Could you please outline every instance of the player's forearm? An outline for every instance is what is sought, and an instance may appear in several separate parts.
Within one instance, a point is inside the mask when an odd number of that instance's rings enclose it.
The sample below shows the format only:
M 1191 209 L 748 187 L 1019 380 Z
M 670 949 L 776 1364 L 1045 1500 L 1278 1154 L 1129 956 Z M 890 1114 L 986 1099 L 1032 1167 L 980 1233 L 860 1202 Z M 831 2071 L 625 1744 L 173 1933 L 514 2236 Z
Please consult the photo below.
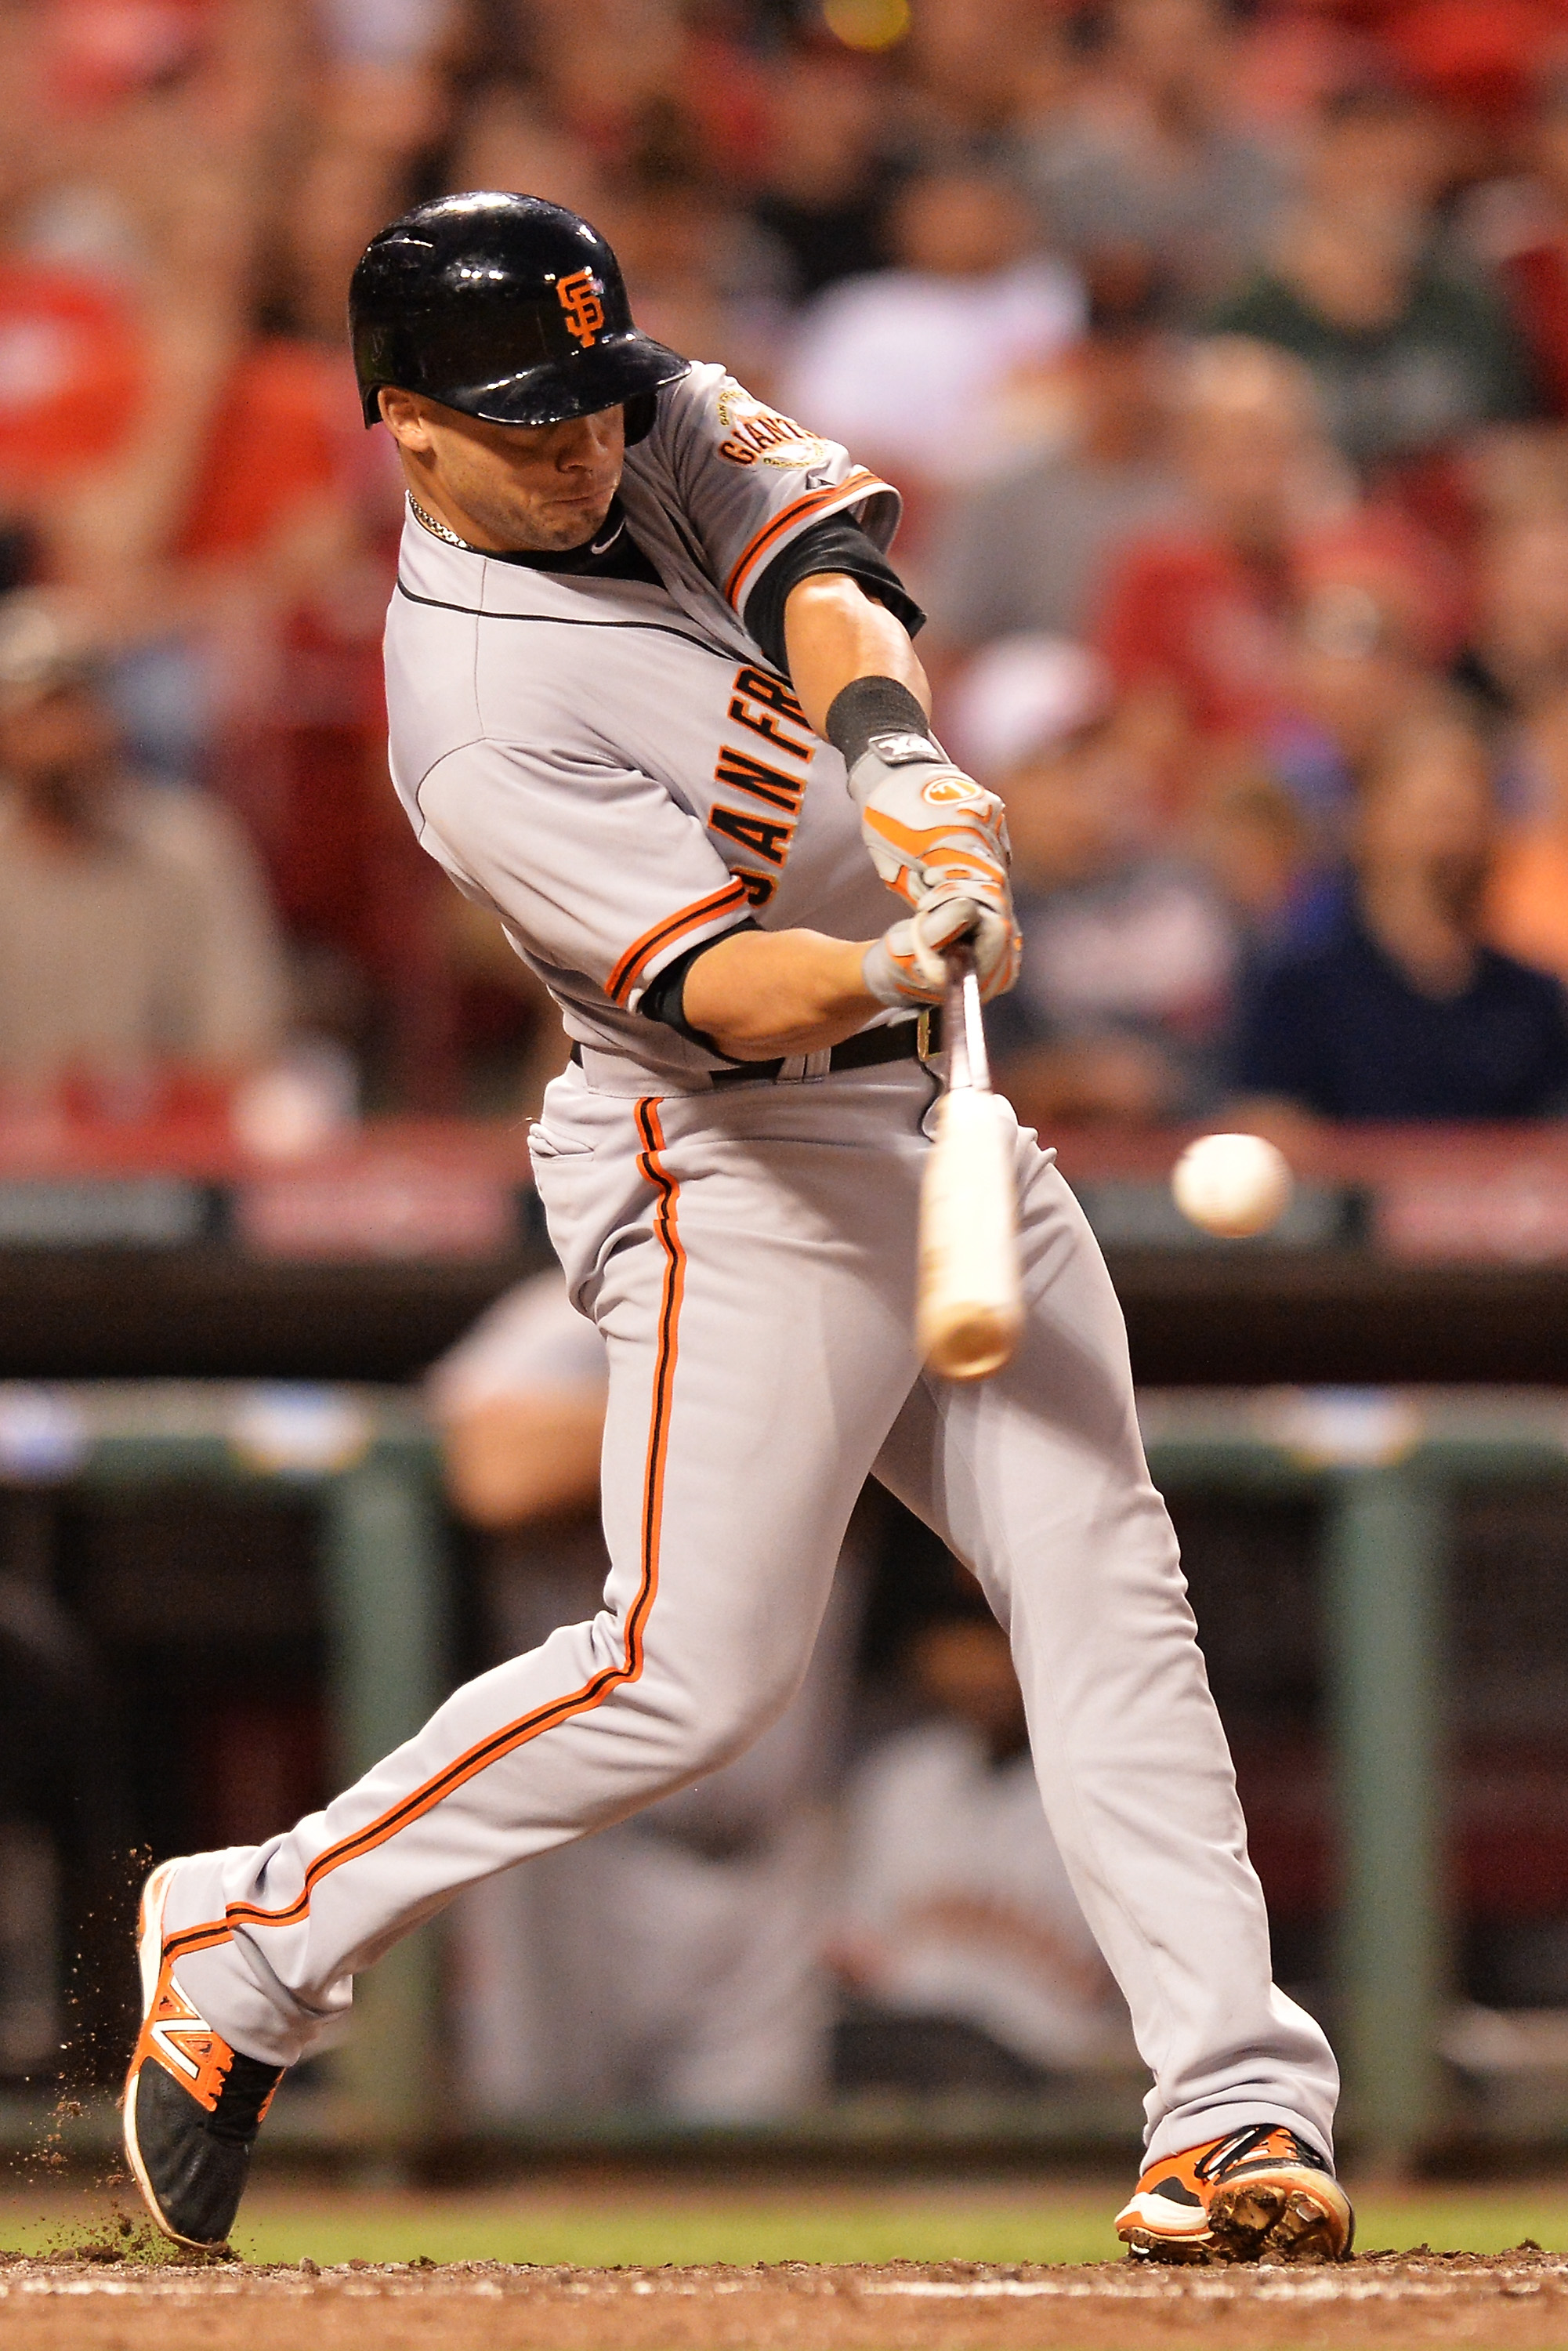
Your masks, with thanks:
M 687 1025 L 711 1039 L 726 1057 L 745 1061 L 824 1050 L 857 1032 L 881 1008 L 865 986 L 862 972 L 867 943 L 841 941 L 802 929 L 770 933 L 748 930 L 722 939 L 693 963 L 684 986 L 683 1008 Z
M 823 574 L 809 577 L 793 588 L 785 604 L 785 637 L 792 685 L 808 720 L 817 733 L 824 734 L 828 711 L 841 688 L 864 676 L 890 677 L 909 689 L 929 713 L 931 692 L 904 625 L 845 574 Z

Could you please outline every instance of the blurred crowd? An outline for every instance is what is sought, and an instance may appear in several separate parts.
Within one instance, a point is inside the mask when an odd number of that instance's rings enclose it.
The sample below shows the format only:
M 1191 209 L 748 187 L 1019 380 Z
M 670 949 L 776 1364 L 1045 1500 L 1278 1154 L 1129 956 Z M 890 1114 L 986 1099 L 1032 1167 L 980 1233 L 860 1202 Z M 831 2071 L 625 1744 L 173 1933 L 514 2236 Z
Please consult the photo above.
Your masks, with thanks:
M 250 1087 L 256 1133 L 305 1134 L 361 1104 L 427 1113 L 528 1108 L 562 1055 L 559 1022 L 498 933 L 423 861 L 386 787 L 378 642 L 402 510 L 387 436 L 361 430 L 342 331 L 348 275 L 369 235 L 413 201 L 471 185 L 538 192 L 586 212 L 618 247 L 641 324 L 852 448 L 906 494 L 897 562 L 931 618 L 922 640 L 945 741 L 1009 799 L 1028 956 L 997 1037 L 1006 1079 L 1026 1118 L 1141 1123 L 1245 1110 L 1253 1121 L 1551 1115 L 1568 1100 L 1568 13 L 1558 0 L 18 0 L 0 30 L 0 1114 L 110 1118 Z

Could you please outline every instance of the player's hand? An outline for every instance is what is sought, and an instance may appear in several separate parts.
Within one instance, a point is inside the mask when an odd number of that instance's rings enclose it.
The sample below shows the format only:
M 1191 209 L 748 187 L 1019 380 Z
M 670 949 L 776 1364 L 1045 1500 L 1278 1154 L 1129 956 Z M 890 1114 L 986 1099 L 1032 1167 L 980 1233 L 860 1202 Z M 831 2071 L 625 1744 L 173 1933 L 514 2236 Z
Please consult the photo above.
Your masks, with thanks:
M 850 789 L 861 810 L 862 835 L 881 879 L 915 908 L 922 907 L 939 888 L 973 879 L 977 902 L 985 903 L 1004 888 L 1010 858 L 1002 800 L 952 764 L 929 737 L 911 733 L 875 736 L 849 773 Z
M 946 980 L 945 951 L 967 940 L 973 953 L 983 1001 L 1009 989 L 1017 977 L 1021 943 L 1015 925 L 1009 893 L 1004 879 L 998 897 L 968 896 L 959 884 L 944 885 L 930 893 L 915 914 L 897 923 L 868 948 L 862 967 L 865 986 L 884 1005 L 926 1005 L 942 1000 Z

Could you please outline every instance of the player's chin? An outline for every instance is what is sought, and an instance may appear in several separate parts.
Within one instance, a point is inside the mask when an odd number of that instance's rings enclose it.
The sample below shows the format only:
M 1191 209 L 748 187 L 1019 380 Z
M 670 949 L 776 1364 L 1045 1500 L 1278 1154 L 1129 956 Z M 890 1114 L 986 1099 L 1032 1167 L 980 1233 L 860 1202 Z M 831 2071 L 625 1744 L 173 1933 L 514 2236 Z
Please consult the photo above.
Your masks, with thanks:
M 582 545 L 598 532 L 607 517 L 614 494 L 613 486 L 590 496 L 553 501 L 537 510 L 534 518 L 538 535 L 551 549 L 565 550 Z

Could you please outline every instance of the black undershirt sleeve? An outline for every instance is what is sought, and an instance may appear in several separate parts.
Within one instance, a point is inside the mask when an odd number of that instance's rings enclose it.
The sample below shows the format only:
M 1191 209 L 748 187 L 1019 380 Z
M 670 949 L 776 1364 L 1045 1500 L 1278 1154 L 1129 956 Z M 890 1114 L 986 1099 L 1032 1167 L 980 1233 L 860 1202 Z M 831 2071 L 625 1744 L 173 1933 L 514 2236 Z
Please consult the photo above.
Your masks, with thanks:
M 685 978 L 693 965 L 711 947 L 739 932 L 758 930 L 761 926 L 748 917 L 713 938 L 698 943 L 668 965 L 645 988 L 638 1001 L 638 1013 L 664 1024 L 702 1050 L 728 1060 L 711 1038 L 689 1026 L 685 1017 L 683 1001 Z
M 815 523 L 785 546 L 765 567 L 747 596 L 743 613 L 745 626 L 778 670 L 789 676 L 784 625 L 785 603 L 792 589 L 806 578 L 825 573 L 846 573 L 896 617 L 913 638 L 926 618 L 871 538 L 847 516 L 835 516 Z

